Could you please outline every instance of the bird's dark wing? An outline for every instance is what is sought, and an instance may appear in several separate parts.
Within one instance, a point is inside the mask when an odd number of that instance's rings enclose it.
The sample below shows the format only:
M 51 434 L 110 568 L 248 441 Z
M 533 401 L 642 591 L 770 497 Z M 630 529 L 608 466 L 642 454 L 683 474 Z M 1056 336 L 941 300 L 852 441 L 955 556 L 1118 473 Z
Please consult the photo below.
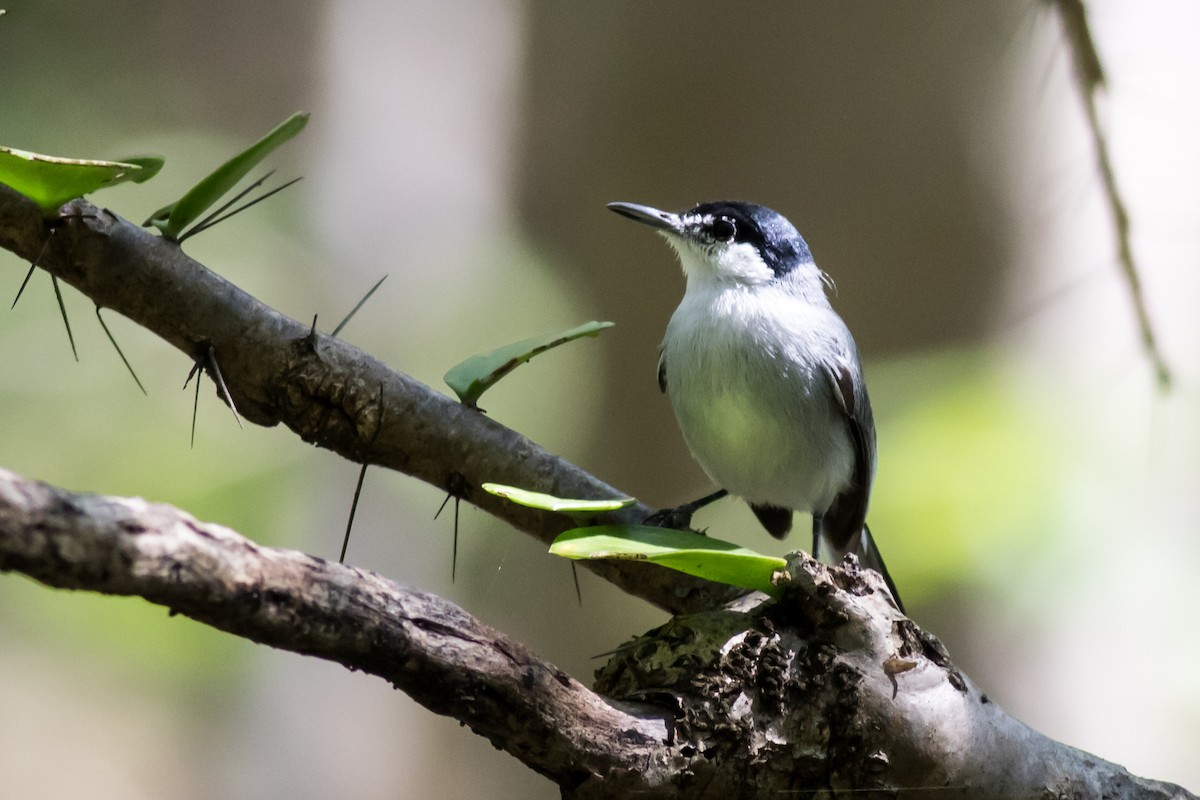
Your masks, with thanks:
M 836 497 L 832 506 L 819 516 L 814 516 L 814 553 L 819 547 L 819 539 L 834 551 L 830 555 L 839 560 L 845 553 L 858 550 L 860 538 L 864 528 L 875 462 L 875 431 L 870 403 L 862 380 L 855 384 L 849 362 L 826 364 L 826 374 L 841 409 L 844 413 L 846 428 L 854 451 L 854 467 L 851 480 L 845 490 Z
M 869 400 L 862 380 L 856 386 L 848 362 L 827 366 L 827 375 L 846 418 L 847 429 L 853 446 L 855 461 L 851 482 L 824 514 L 813 514 L 814 556 L 823 545 L 828 547 L 833 560 L 839 561 L 849 552 L 854 552 L 863 566 L 880 573 L 900 610 L 904 609 L 897 590 L 865 521 L 876 456 L 875 428 Z
M 667 376 L 665 355 L 660 355 L 657 374 L 658 384 L 662 393 L 667 393 Z

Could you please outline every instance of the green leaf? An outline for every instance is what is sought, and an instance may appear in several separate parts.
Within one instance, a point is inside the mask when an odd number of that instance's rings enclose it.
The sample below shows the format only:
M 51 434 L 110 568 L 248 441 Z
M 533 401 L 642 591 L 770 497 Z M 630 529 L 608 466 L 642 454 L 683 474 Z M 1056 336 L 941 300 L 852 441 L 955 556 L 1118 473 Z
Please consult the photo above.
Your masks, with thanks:
M 142 169 L 131 174 L 127 179 L 133 182 L 140 184 L 149 180 L 159 173 L 165 162 L 164 158 L 156 156 L 134 156 L 120 160 L 124 163 L 134 164 Z
M 177 240 L 188 226 L 194 222 L 231 189 L 268 155 L 300 132 L 308 122 L 309 113 L 296 113 L 248 148 L 234 156 L 203 179 L 178 200 L 158 210 L 143 225 L 157 227 L 167 239 Z
M 612 322 L 592 321 L 565 331 L 532 338 L 504 346 L 491 351 L 475 355 L 452 367 L 444 376 L 445 381 L 465 405 L 475 408 L 479 398 L 483 393 L 511 371 L 540 353 L 584 336 L 596 336 L 601 330 L 614 326 Z
M 150 156 L 127 161 L 110 161 L 73 159 L 44 155 L 7 147 L 0 147 L 0 181 L 34 201 L 46 216 L 50 216 L 65 203 L 101 188 L 132 180 L 140 183 L 150 178 L 161 167 L 162 159 L 157 159 L 159 165 L 144 176 Z
M 595 526 L 570 530 L 558 535 L 550 549 L 550 553 L 572 559 L 618 559 L 647 561 L 708 580 L 777 595 L 779 590 L 770 582 L 772 573 L 787 566 L 783 558 L 766 556 L 735 544 L 690 532 L 646 526 Z
M 550 495 L 494 483 L 485 483 L 481 485 L 485 491 L 523 506 L 566 514 L 579 525 L 585 524 L 589 518 L 633 505 L 637 500 L 632 497 L 599 500 L 565 499 Z

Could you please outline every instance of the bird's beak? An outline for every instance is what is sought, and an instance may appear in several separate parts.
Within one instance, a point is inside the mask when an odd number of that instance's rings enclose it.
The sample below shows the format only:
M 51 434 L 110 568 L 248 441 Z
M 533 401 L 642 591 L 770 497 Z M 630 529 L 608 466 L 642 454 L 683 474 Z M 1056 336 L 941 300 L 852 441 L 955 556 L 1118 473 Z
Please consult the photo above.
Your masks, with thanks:
M 663 231 L 678 234 L 682 234 L 683 226 L 680 215 L 664 211 L 643 205 L 623 202 L 613 202 L 607 204 L 607 208 L 621 215 Z

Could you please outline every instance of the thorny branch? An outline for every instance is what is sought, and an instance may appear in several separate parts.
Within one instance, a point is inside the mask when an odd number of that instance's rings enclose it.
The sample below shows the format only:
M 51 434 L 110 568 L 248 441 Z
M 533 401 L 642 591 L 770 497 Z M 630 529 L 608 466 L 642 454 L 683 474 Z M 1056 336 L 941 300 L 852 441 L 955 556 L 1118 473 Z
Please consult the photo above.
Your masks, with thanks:
M 283 423 L 303 439 L 358 463 L 387 467 L 421 479 L 461 497 L 547 544 L 572 523 L 564 516 L 518 506 L 480 490 L 482 482 L 497 482 L 566 497 L 610 498 L 622 493 L 494 420 L 385 365 L 356 348 L 275 311 L 184 254 L 180 248 L 80 199 L 64 206 L 47 245 L 47 224 L 32 203 L 0 184 L 0 245 L 29 260 L 40 256 L 39 266 L 88 295 L 98 306 L 117 311 L 163 338 L 216 377 L 210 353 L 219 361 L 224 386 L 217 396 L 232 401 L 243 419 L 265 426 Z M 674 613 L 713 607 L 736 595 L 734 590 L 650 565 L 587 561 L 585 566 L 629 592 Z M 641 504 L 607 516 L 606 522 L 639 522 L 651 512 Z

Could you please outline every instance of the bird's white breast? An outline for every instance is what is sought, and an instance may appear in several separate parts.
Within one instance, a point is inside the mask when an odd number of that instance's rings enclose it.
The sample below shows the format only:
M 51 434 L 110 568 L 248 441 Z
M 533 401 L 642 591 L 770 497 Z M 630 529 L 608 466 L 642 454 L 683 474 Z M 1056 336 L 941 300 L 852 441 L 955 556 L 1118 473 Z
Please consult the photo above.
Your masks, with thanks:
M 850 338 L 840 318 L 826 304 L 817 306 L 775 285 L 748 286 L 701 280 L 689 282 L 688 292 L 670 320 L 663 344 L 669 395 L 687 445 L 706 473 L 720 486 L 750 502 L 823 513 L 851 480 L 855 456 L 844 416 L 821 362 L 812 354 L 835 352 L 830 336 Z

